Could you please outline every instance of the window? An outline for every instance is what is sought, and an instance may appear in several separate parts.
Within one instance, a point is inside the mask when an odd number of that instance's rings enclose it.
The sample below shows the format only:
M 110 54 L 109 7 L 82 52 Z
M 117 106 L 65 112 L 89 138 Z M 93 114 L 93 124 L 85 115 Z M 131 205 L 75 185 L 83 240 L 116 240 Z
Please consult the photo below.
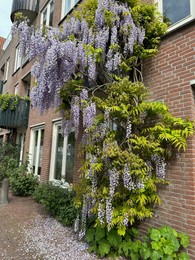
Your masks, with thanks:
M 51 0 L 46 6 L 41 13 L 41 26 L 52 26 L 53 24 L 53 20 L 54 6 L 54 2 L 55 1 Z
M 33 172 L 35 175 L 39 175 L 41 174 L 42 156 L 43 147 L 44 133 L 44 128 L 40 126 L 41 127 L 38 127 L 31 129 L 31 133 L 30 148 L 30 164 L 32 167 Z
M 6 63 L 5 73 L 4 80 L 5 81 L 7 81 L 8 77 L 9 69 L 9 58 Z
M 63 0 L 62 3 L 62 18 L 69 13 L 72 8 L 80 1 L 78 0 Z
M 159 0 L 159 8 L 162 13 L 163 13 L 164 19 L 164 20 L 169 22 L 170 24 L 170 29 L 172 29 L 176 28 L 181 25 L 195 18 L 195 1 L 193 0 Z
M 71 183 L 73 182 L 74 160 L 74 155 L 75 135 L 73 131 L 68 137 L 63 137 L 62 135 L 61 126 L 61 122 L 55 122 L 53 128 L 52 151 L 51 158 L 50 181 L 51 180 L 59 180 L 64 179 L 66 182 Z
M 31 72 L 27 73 L 22 79 L 22 82 L 23 90 L 27 97 L 28 96 L 29 98 L 30 94 L 30 90 L 31 78 Z
M 16 47 L 15 57 L 15 61 L 14 72 L 20 68 L 22 62 L 22 58 L 19 52 L 19 46 Z
M 4 93 L 3 92 L 3 87 L 4 85 L 2 80 L 0 80 L 0 94 Z
M 18 133 L 17 136 L 17 143 L 19 146 L 20 153 L 19 160 L 19 164 L 21 165 L 23 161 L 24 155 L 24 151 L 25 137 L 25 133 Z
M 17 95 L 18 95 L 19 91 L 19 83 L 17 83 L 14 87 L 14 94 Z

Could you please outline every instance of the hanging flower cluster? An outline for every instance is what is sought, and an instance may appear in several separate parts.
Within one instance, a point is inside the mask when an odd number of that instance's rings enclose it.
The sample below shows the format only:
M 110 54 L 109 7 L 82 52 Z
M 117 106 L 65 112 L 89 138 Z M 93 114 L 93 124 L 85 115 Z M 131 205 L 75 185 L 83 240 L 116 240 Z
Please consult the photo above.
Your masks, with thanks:
M 60 89 L 64 87 L 64 84 L 74 78 L 78 72 L 80 78 L 86 77 L 89 86 L 95 86 L 101 71 L 111 72 L 120 69 L 120 64 L 122 60 L 132 55 L 135 44 L 142 45 L 145 35 L 144 29 L 136 26 L 132 18 L 130 8 L 125 4 L 112 0 L 98 0 L 98 7 L 95 13 L 95 19 L 94 24 L 91 28 L 83 18 L 81 21 L 73 17 L 65 21 L 62 28 L 47 28 L 44 35 L 41 30 L 32 30 L 28 25 L 26 20 L 18 25 L 14 24 L 13 33 L 17 30 L 20 35 L 20 50 L 22 55 L 29 51 L 29 58 L 36 60 L 32 69 L 32 76 L 37 79 L 37 86 L 33 88 L 31 96 L 32 105 L 37 108 L 42 112 L 51 107 L 59 106 L 61 102 L 60 96 Z M 88 113 L 88 109 L 94 109 L 93 104 L 87 108 L 85 112 Z M 89 120 L 86 124 L 91 124 Z

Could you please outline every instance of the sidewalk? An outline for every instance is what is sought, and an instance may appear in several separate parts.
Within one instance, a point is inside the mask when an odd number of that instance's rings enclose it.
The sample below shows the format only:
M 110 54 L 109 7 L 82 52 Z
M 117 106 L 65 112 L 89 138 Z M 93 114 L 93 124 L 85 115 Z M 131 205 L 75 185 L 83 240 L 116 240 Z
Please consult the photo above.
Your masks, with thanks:
M 38 215 L 44 216 L 44 211 L 41 206 L 37 203 L 31 198 L 27 197 L 25 198 L 12 196 L 11 192 L 9 195 L 9 204 L 5 205 L 0 205 L 0 259 L 2 260 L 15 259 L 19 260 L 26 259 L 31 259 L 29 255 L 18 251 L 23 242 L 24 230 L 29 228 L 33 223 L 35 219 Z
M 77 240 L 77 237 L 71 228 L 65 227 L 54 219 L 48 216 L 40 204 L 36 203 L 31 197 L 16 197 L 9 193 L 9 204 L 5 205 L 0 205 L 0 260 L 30 260 L 34 259 L 39 260 L 95 260 L 99 259 L 94 255 L 90 255 L 87 251 L 87 245 Z

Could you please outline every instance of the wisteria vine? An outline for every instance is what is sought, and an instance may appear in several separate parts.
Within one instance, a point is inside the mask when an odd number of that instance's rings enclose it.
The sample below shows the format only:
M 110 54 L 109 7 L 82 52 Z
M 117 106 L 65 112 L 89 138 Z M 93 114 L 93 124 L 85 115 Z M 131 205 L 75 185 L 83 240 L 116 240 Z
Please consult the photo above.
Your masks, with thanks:
M 101 226 L 105 226 L 110 230 L 115 224 L 123 235 L 124 229 L 138 220 L 152 216 L 152 210 L 150 205 L 161 203 L 160 199 L 156 192 L 157 183 L 165 183 L 166 148 L 167 139 L 159 142 L 159 137 L 153 129 L 147 128 L 148 125 L 152 127 L 154 123 L 150 116 L 150 107 L 144 103 L 146 90 L 141 82 L 130 82 L 133 69 L 132 63 L 137 61 L 134 55 L 144 50 L 147 30 L 143 27 L 141 22 L 135 22 L 129 1 L 98 0 L 93 24 L 88 23 L 86 19 L 80 19 L 73 16 L 65 21 L 60 29 L 50 27 L 36 30 L 28 25 L 27 19 L 19 24 L 15 22 L 12 31 L 14 35 L 17 31 L 20 36 L 20 55 L 29 55 L 29 59 L 35 61 L 31 72 L 36 81 L 36 86 L 32 89 L 31 96 L 32 105 L 42 113 L 50 108 L 59 107 L 62 115 L 66 114 L 62 123 L 63 134 L 67 135 L 74 129 L 77 139 L 81 125 L 84 130 L 82 145 L 85 153 L 89 155 L 82 168 L 85 186 L 80 197 L 81 205 L 81 220 L 77 217 L 74 230 L 78 230 L 80 225 L 79 239 L 85 235 L 87 218 L 92 214 L 96 215 L 96 223 Z M 152 112 L 158 117 L 159 111 L 158 105 L 154 104 Z M 155 33 L 155 37 L 159 38 L 159 34 Z M 190 135 L 190 125 L 187 127 Z M 176 144 L 169 140 L 172 146 Z M 154 47 L 155 41 L 151 41 Z M 150 50 L 148 55 L 152 55 Z M 145 56 L 147 52 L 143 51 Z

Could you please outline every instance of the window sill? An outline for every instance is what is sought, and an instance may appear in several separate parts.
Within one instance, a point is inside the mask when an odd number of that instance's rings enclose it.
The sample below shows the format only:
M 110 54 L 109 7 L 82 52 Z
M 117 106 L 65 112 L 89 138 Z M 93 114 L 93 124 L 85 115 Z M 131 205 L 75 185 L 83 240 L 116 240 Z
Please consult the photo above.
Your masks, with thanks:
M 182 30 L 194 24 L 195 24 L 195 18 L 193 18 L 189 21 L 187 21 L 187 22 L 177 26 L 178 27 L 168 28 L 168 31 L 161 37 L 162 39 L 173 34 Z
M 12 75 L 13 76 L 20 70 L 20 66 L 18 69 L 16 69 Z

